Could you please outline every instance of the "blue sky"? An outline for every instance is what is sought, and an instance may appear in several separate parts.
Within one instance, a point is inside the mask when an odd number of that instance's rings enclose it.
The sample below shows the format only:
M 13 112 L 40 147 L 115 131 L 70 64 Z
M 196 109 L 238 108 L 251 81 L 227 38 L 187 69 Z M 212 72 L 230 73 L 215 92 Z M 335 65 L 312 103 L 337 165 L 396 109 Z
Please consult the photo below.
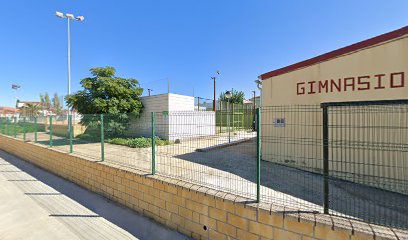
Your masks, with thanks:
M 171 81 L 171 92 L 208 98 L 212 98 L 212 75 L 218 68 L 221 72 L 218 82 L 218 91 L 232 88 L 245 91 L 247 98 L 256 87 L 253 81 L 260 74 L 387 32 L 400 28 L 408 24 L 408 0 L 391 0 L 387 1 L 373 0 L 311 1 L 234 0 L 157 0 L 153 1 L 119 0 L 112 1 L 94 0 L 81 1 L 55 0 L 16 0 L 10 1 L 0 0 L 0 105 L 13 106 L 15 101 L 15 93 L 10 89 L 13 82 L 22 86 L 17 95 L 20 100 L 37 100 L 40 92 L 58 93 L 62 95 L 66 93 L 66 22 L 54 16 L 55 11 L 67 12 L 85 16 L 84 23 L 75 22 L 71 25 L 72 63 L 72 91 L 80 90 L 79 79 L 89 76 L 89 67 L 113 65 L 119 76 L 137 78 L 145 89 L 152 88 L 154 94 L 167 92 L 166 77 Z

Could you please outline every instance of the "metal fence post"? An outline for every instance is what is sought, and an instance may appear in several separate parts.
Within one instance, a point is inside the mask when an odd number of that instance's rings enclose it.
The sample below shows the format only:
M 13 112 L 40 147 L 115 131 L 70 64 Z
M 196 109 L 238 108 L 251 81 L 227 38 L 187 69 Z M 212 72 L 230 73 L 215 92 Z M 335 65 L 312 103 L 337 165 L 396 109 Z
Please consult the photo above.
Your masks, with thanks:
M 14 138 L 17 138 L 17 130 L 16 126 L 17 122 L 17 117 L 14 117 Z
M 101 130 L 100 138 L 101 136 L 100 142 L 101 140 L 101 159 L 103 162 L 105 158 L 104 151 L 104 116 L 102 113 L 100 116 L 101 127 L 100 132 Z
M 155 127 L 155 112 L 152 112 L 151 115 L 152 133 L 152 175 L 155 175 L 156 169 L 156 144 Z
M 25 142 L 26 138 L 26 117 L 23 117 L 23 139 Z
M 329 158 L 328 139 L 329 135 L 328 126 L 328 111 L 327 106 L 322 106 L 323 108 L 323 166 L 324 184 L 323 188 L 324 194 L 324 199 L 323 203 L 324 213 L 327 214 L 329 213 L 329 162 Z
M 72 115 L 68 115 L 68 121 L 69 135 L 70 151 L 68 152 L 73 153 L 73 130 L 72 119 Z
M 50 115 L 49 118 L 49 133 L 50 137 L 49 142 L 49 146 L 52 147 L 53 145 L 53 130 L 52 119 L 52 115 Z
M 9 118 L 6 118 L 6 135 L 10 136 L 8 135 L 10 135 L 9 124 Z
M 257 201 L 259 204 L 260 200 L 260 195 L 261 177 L 261 130 L 260 132 L 261 126 L 261 112 L 259 107 L 256 111 L 257 115 Z
M 34 129 L 35 127 L 34 132 L 34 142 L 37 143 L 37 134 L 38 130 L 37 117 L 34 117 Z

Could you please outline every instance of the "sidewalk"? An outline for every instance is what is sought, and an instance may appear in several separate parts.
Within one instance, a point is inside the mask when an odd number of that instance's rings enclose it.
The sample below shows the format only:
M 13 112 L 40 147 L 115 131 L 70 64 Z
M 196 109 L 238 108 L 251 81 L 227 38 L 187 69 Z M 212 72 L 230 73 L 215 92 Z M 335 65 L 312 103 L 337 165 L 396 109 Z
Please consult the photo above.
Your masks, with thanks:
M 122 239 L 189 239 L 184 236 L 168 229 L 123 207 L 119 206 L 100 196 L 83 189 L 76 185 L 47 172 L 17 158 L 0 151 L 0 239 L 39 239 L 43 240 L 52 239 L 113 239 L 117 240 Z

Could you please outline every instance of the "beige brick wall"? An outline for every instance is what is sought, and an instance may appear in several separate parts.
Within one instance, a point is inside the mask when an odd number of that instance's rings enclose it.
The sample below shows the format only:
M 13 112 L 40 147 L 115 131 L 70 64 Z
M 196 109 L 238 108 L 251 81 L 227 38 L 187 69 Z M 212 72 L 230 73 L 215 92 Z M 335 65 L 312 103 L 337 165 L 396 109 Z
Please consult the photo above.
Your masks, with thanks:
M 365 224 L 319 214 L 293 212 L 265 204 L 256 204 L 247 199 L 177 180 L 157 175 L 153 176 L 148 175 L 144 172 L 118 166 L 105 162 L 97 162 L 78 155 L 65 153 L 43 146 L 0 135 L 0 149 L 15 155 L 88 189 L 126 206 L 169 227 L 196 239 L 249 239 L 276 239 L 295 240 L 318 239 L 353 239 L 406 239 L 408 233 L 387 228 Z M 204 225 L 210 230 L 204 231 Z

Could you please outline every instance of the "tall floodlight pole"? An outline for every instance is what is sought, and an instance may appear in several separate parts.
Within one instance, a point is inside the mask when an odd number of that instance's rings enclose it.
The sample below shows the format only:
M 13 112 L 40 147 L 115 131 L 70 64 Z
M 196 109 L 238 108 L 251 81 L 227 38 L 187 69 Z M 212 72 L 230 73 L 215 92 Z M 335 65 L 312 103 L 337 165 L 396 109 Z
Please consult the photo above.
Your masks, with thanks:
M 67 13 L 65 14 L 57 11 L 55 14 L 57 17 L 62 18 L 66 18 L 67 20 L 67 69 L 68 87 L 67 85 L 68 91 L 68 96 L 70 96 L 71 92 L 71 76 L 70 69 L 71 71 L 70 60 L 70 20 L 75 20 L 80 22 L 84 21 L 84 17 L 83 16 L 79 16 L 75 17 L 73 14 Z M 68 115 L 70 115 L 70 110 L 68 106 Z
M 17 92 L 21 87 L 20 85 L 16 84 L 12 84 L 12 86 L 11 86 L 14 91 L 15 89 L 16 94 L 15 92 L 15 99 L 16 103 L 15 106 L 14 115 L 16 115 L 18 105 L 17 107 L 17 104 L 18 97 L 17 96 Z

